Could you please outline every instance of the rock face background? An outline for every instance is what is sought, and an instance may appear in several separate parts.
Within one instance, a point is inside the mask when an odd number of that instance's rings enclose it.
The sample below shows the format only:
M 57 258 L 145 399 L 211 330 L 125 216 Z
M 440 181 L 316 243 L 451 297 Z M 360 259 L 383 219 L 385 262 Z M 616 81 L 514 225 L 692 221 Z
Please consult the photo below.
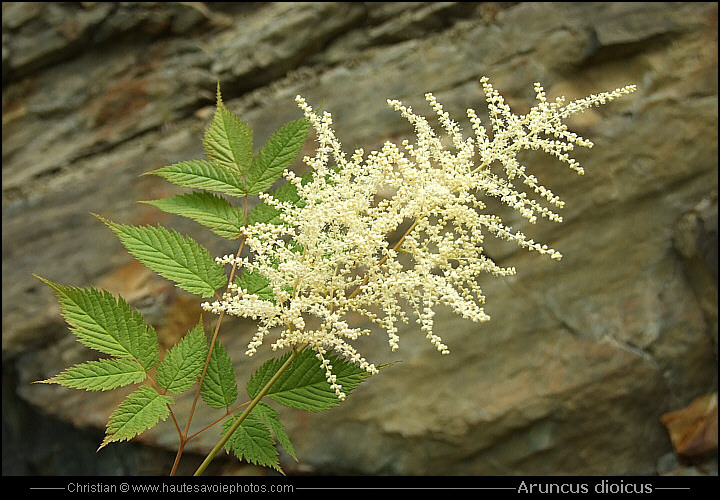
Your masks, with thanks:
M 94 455 L 105 421 L 123 394 L 88 394 L 59 387 L 29 384 L 94 356 L 71 339 L 50 290 L 30 275 L 31 271 L 63 284 L 100 286 L 123 295 L 158 327 L 164 345 L 170 345 L 198 319 L 199 304 L 135 262 L 91 212 L 125 223 L 163 223 L 193 235 L 218 255 L 235 250 L 198 226 L 137 203 L 181 191 L 158 178 L 138 177 L 145 171 L 201 155 L 200 137 L 212 114 L 215 85 L 220 81 L 227 106 L 254 125 L 257 145 L 275 128 L 299 115 L 292 98 L 299 92 L 317 107 L 323 100 L 347 149 L 370 148 L 411 135 L 409 125 L 385 106 L 385 98 L 398 98 L 424 111 L 423 93 L 432 90 L 453 117 L 461 119 L 467 107 L 485 111 L 479 78 L 486 74 L 518 113 L 532 105 L 532 82 L 541 81 L 550 96 L 578 97 L 636 82 L 637 94 L 577 117 L 573 129 L 597 143 L 592 151 L 578 153 L 587 175 L 579 178 L 542 155 L 528 160 L 542 180 L 566 201 L 563 224 L 519 228 L 565 254 L 561 263 L 544 260 L 506 243 L 488 249 L 498 263 L 519 268 L 516 278 L 484 282 L 491 322 L 478 326 L 441 310 L 437 329 L 454 354 L 441 358 L 411 324 L 401 335 L 401 350 L 391 355 L 381 334 L 360 347 L 372 362 L 403 360 L 359 388 L 339 409 L 319 414 L 287 410 L 282 415 L 301 461 L 283 460 L 287 472 L 386 474 L 654 474 L 672 447 L 659 416 L 717 389 L 717 3 L 242 3 L 8 3 L 2 6 L 3 130 L 2 170 L 3 474 L 96 474 L 166 472 L 177 435 L 169 422 L 142 436 L 142 445 L 114 445 Z M 241 383 L 267 357 L 244 358 L 250 323 L 226 323 L 221 339 L 230 349 Z M 218 438 L 210 431 L 189 451 L 205 452 Z M 198 413 L 194 422 L 208 421 L 214 413 Z

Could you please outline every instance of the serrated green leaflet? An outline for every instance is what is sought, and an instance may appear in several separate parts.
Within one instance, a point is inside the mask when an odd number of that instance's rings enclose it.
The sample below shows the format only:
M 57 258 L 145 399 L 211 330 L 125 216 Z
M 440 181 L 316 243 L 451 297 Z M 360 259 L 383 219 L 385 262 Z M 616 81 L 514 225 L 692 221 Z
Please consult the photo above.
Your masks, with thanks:
M 207 342 L 203 328 L 202 321 L 165 354 L 163 361 L 157 367 L 156 374 L 158 385 L 172 393 L 178 394 L 190 388 L 195 383 L 203 368 L 207 355 Z
M 229 203 L 226 199 L 208 192 L 193 192 L 158 200 L 143 202 L 154 206 L 166 212 L 183 216 L 191 219 L 208 228 L 216 234 L 227 239 L 237 239 L 245 222 L 243 212 Z
M 158 362 L 158 347 L 157 338 L 154 328 L 146 323 L 140 313 L 132 309 L 121 296 L 117 299 L 107 291 L 100 291 L 91 287 L 85 289 L 59 285 L 41 277 L 36 276 L 54 290 L 58 298 L 62 314 L 80 343 L 92 349 L 117 357 L 134 359 L 147 370 L 151 368 Z
M 283 224 L 283 220 L 281 216 L 281 212 L 276 208 L 262 201 L 255 206 L 250 212 L 248 216 L 248 224 L 263 223 L 278 225 Z
M 128 396 L 111 415 L 106 428 L 106 436 L 100 447 L 101 448 L 111 442 L 130 440 L 137 435 L 153 427 L 161 420 L 165 420 L 169 414 L 168 405 L 174 403 L 173 397 L 161 395 L 151 387 L 144 385 Z
M 174 282 L 181 288 L 191 293 L 205 297 L 213 296 L 215 290 L 224 286 L 227 282 L 227 278 L 221 266 L 217 264 L 208 251 L 194 240 L 171 229 L 166 229 L 161 226 L 132 226 L 114 223 L 98 216 L 96 216 L 113 230 L 128 251 L 142 263 L 162 276 Z
M 144 381 L 146 376 L 145 369 L 134 360 L 124 359 L 102 359 L 72 366 L 54 377 L 37 383 L 52 383 L 75 389 L 81 389 L 89 391 L 104 391 Z
M 260 222 L 278 225 L 284 222 L 278 209 L 273 206 L 269 205 L 263 201 L 254 207 L 248 216 L 248 224 L 252 224 Z M 305 206 L 305 200 L 301 199 L 298 194 L 296 186 L 290 183 L 285 183 L 278 188 L 272 195 L 276 199 L 283 202 L 289 202 L 301 208 Z
M 307 137 L 310 124 L 307 119 L 299 119 L 285 125 L 275 132 L 261 149 L 252 164 L 246 176 L 246 188 L 249 194 L 257 194 L 270 188 L 282 175 L 283 171 L 291 165 L 300 151 Z
M 299 207 L 305 207 L 305 200 L 300 197 L 296 186 L 289 182 L 284 183 L 273 193 L 273 197 L 283 202 L 289 202 Z M 301 179 L 303 185 L 312 179 L 312 173 L 307 173 L 302 176 Z
M 270 467 L 282 472 L 279 464 L 278 455 L 270 430 L 261 420 L 254 409 L 240 424 L 225 444 L 225 448 L 228 453 L 232 452 L 241 460 L 245 460 L 253 464 Z M 227 433 L 238 417 L 233 416 L 223 423 L 223 435 Z
M 202 398 L 205 403 L 214 408 L 225 408 L 230 406 L 236 401 L 238 394 L 234 369 L 228 353 L 222 345 L 216 343 L 212 352 L 201 391 Z
M 253 132 L 249 125 L 226 108 L 222 101 L 218 84 L 216 110 L 211 123 L 204 136 L 203 143 L 206 154 L 211 161 L 231 171 L 237 171 L 241 174 L 245 174 L 253 161 Z
M 251 270 L 245 270 L 240 277 L 235 279 L 235 283 L 241 288 L 251 294 L 256 295 L 263 300 L 274 302 L 274 296 L 272 288 L 268 279 L 257 271 Z
M 335 392 L 325 378 L 325 372 L 312 349 L 305 349 L 298 356 L 291 365 L 276 381 L 270 388 L 266 395 L 281 404 L 291 407 L 315 412 L 325 410 L 337 406 L 340 402 Z M 337 383 L 341 385 L 344 393 L 348 394 L 371 375 L 356 365 L 336 356 L 326 356 L 330 361 L 333 367 L 332 372 L 337 378 Z M 289 353 L 282 357 L 269 360 L 260 367 L 251 377 L 247 384 L 246 389 L 252 399 L 256 396 L 289 357 Z
M 246 193 L 243 180 L 239 172 L 231 170 L 204 160 L 191 160 L 169 165 L 143 175 L 157 175 L 178 186 L 218 192 L 237 197 L 244 197 Z
M 251 412 L 260 416 L 265 423 L 270 429 L 284 449 L 297 461 L 294 448 L 280 420 L 278 412 L 268 404 L 261 401 L 257 405 Z

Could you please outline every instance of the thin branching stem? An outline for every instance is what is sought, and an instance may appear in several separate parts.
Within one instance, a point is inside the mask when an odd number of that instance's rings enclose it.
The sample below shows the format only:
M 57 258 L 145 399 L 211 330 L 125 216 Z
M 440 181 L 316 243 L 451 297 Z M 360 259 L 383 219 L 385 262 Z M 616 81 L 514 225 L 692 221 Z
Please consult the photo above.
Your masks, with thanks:
M 223 436 L 221 440 L 218 442 L 195 472 L 194 476 L 202 475 L 210 463 L 217 454 L 225 445 L 231 436 L 260 401 L 265 396 L 272 386 L 278 379 L 291 365 L 294 360 L 306 346 L 302 345 L 294 348 L 291 354 L 282 366 L 276 372 L 273 376 L 250 402 L 243 412 Z
M 179 426 L 178 431 L 180 435 L 180 444 L 170 475 L 174 476 L 187 441 L 209 427 L 209 425 L 189 437 L 188 436 L 195 409 L 200 396 L 203 384 L 209 365 L 222 321 L 225 315 L 224 312 L 219 315 L 209 347 L 207 356 L 204 367 L 198 382 L 196 392 L 193 400 L 184 432 L 180 432 Z M 237 268 L 237 263 L 233 263 L 230 275 L 228 281 L 228 288 L 233 282 Z M 242 235 L 239 247 L 236 255 L 240 255 L 244 247 L 245 239 L 245 235 Z M 246 220 L 248 215 L 248 196 L 246 195 L 244 201 L 244 213 Z

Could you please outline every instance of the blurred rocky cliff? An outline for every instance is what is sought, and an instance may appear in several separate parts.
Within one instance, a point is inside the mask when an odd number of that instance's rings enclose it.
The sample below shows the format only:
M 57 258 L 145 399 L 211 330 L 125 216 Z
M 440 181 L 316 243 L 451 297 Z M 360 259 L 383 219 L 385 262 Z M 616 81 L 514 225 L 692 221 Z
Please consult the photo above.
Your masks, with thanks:
M 493 244 L 487 249 L 498 263 L 518 267 L 516 278 L 483 282 L 491 321 L 480 326 L 440 310 L 435 324 L 453 354 L 441 358 L 413 324 L 401 331 L 401 350 L 390 353 L 383 335 L 365 340 L 360 349 L 374 363 L 401 360 L 362 386 L 338 409 L 319 414 L 282 410 L 300 462 L 282 461 L 288 473 L 433 474 L 652 474 L 672 469 L 673 446 L 659 417 L 717 390 L 717 278 L 718 84 L 716 3 L 485 3 L 451 2 L 303 3 L 5 2 L 2 9 L 2 246 L 3 472 L 56 474 L 163 473 L 171 464 L 164 452 L 176 447 L 176 430 L 167 422 L 138 439 L 147 446 L 115 444 L 94 454 L 107 417 L 123 397 L 123 392 L 89 393 L 30 383 L 94 356 L 72 340 L 52 294 L 31 272 L 63 284 L 102 287 L 122 295 L 158 328 L 163 346 L 171 345 L 198 320 L 199 302 L 136 263 L 92 212 L 126 224 L 162 223 L 193 235 L 217 255 L 235 249 L 195 224 L 139 203 L 181 191 L 158 178 L 139 177 L 143 172 L 202 155 L 200 139 L 212 113 L 215 87 L 220 81 L 227 106 L 254 126 L 257 145 L 283 123 L 300 116 L 292 98 L 297 94 L 333 113 L 337 133 L 349 150 L 378 148 L 384 141 L 411 137 L 411 127 L 385 105 L 386 98 L 398 98 L 425 114 L 424 92 L 432 91 L 461 124 L 466 107 L 485 111 L 479 77 L 486 75 L 518 113 L 533 105 L 533 82 L 542 82 L 550 98 L 563 94 L 572 99 L 635 82 L 637 93 L 574 118 L 571 127 L 596 145 L 577 154 L 587 173 L 582 178 L 542 155 L 527 158 L 539 178 L 566 201 L 563 225 L 546 222 L 518 229 L 564 253 L 560 264 L 518 249 L 511 244 Z M 265 350 L 249 360 L 242 354 L 253 326 L 238 321 L 225 325 L 221 339 L 231 352 L 241 383 L 269 354 Z M 192 442 L 191 451 L 207 451 L 218 438 L 211 430 Z M 215 417 L 208 411 L 195 416 L 198 423 Z M 137 465 L 153 456 L 157 465 Z

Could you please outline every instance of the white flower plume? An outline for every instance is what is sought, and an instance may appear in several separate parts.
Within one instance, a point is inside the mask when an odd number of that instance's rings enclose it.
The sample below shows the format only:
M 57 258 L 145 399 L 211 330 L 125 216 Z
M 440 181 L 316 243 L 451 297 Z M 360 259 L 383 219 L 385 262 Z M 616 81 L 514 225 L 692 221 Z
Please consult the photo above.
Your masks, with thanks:
M 431 93 L 424 95 L 449 141 L 444 142 L 425 118 L 395 99 L 387 104 L 401 114 L 415 128 L 416 142 L 403 141 L 400 146 L 389 142 L 366 155 L 359 149 L 348 159 L 333 131 L 331 114 L 314 112 L 301 96 L 295 99 L 318 135 L 315 156 L 303 158 L 313 175 L 301 178 L 288 171 L 285 176 L 295 187 L 301 203 L 290 203 L 266 194 L 260 196 L 281 212 L 282 224 L 253 224 L 244 228 L 246 244 L 252 251 L 252 259 L 229 256 L 218 261 L 239 264 L 247 272 L 257 272 L 267 278 L 274 295 L 273 303 L 232 285 L 219 302 L 202 304 L 206 310 L 257 319 L 260 324 L 246 351 L 250 356 L 275 329 L 280 335 L 271 345 L 275 349 L 307 345 L 314 349 L 338 398 L 345 398 L 324 355 L 333 350 L 372 374 L 377 368 L 360 355 L 350 342 L 371 331 L 350 324 L 349 315 L 360 314 L 386 330 L 392 351 L 399 347 L 398 322 L 409 322 L 406 303 L 429 341 L 444 355 L 450 351 L 433 329 L 434 308 L 442 303 L 464 318 L 480 323 L 489 319 L 483 308 L 485 298 L 478 282 L 481 275 L 507 276 L 515 274 L 515 267 L 500 267 L 482 252 L 485 235 L 513 241 L 522 247 L 559 260 L 562 254 L 508 227 L 498 215 L 487 213 L 483 197 L 495 197 L 534 224 L 539 216 L 559 223 L 563 219 L 555 212 L 564 204 L 516 159 L 522 150 L 542 150 L 563 162 L 580 175 L 584 169 L 569 155 L 576 146 L 591 147 L 593 143 L 569 131 L 563 119 L 635 91 L 632 85 L 566 103 L 562 97 L 549 102 L 540 84 L 535 84 L 537 103 L 526 115 L 514 115 L 500 94 L 482 77 L 492 130 L 487 131 L 472 108 L 466 111 L 474 133 L 468 139 Z M 402 231 L 401 238 L 391 241 L 389 235 Z

